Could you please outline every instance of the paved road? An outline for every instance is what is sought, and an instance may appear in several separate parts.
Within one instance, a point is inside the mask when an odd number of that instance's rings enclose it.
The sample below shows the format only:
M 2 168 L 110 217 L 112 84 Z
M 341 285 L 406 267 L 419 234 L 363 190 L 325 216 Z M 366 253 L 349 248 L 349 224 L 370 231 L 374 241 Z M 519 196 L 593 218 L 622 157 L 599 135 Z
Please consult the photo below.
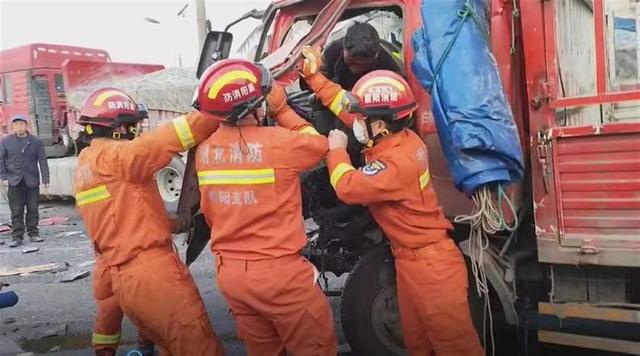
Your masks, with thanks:
M 46 353 L 57 345 L 62 350 L 55 355 L 90 355 L 91 326 L 95 308 L 91 292 L 91 276 L 68 283 L 60 283 L 63 274 L 68 272 L 46 273 L 23 276 L 0 277 L 11 285 L 8 289 L 18 293 L 20 300 L 17 306 L 0 311 L 0 355 L 14 355 L 20 350 L 38 353 Z M 56 216 L 66 216 L 71 219 L 63 225 L 40 228 L 46 242 L 38 244 L 27 244 L 26 247 L 39 247 L 40 251 L 24 255 L 21 249 L 8 249 L 9 234 L 0 234 L 0 267 L 37 265 L 54 262 L 58 263 L 67 262 L 72 270 L 78 266 L 89 265 L 85 269 L 91 269 L 90 263 L 93 259 L 93 254 L 82 223 L 70 202 L 46 203 L 41 204 L 41 218 Z M 234 321 L 222 296 L 218 290 L 213 273 L 213 261 L 210 253 L 206 253 L 190 267 L 205 302 L 209 315 L 216 331 L 223 343 L 228 355 L 245 355 L 244 350 L 236 335 Z M 136 331 L 127 319 L 123 326 L 124 343 L 119 354 L 125 355 L 135 342 Z M 0 204 L 0 222 L 9 220 L 9 212 L 6 204 Z M 183 253 L 182 236 L 177 236 L 175 242 Z M 335 298 L 331 301 L 336 315 L 339 300 Z M 79 232 L 74 235 L 64 237 L 62 233 Z M 42 337 L 57 333 L 63 336 Z M 342 340 L 339 322 L 336 326 Z M 342 280 L 333 279 L 332 283 L 341 283 Z

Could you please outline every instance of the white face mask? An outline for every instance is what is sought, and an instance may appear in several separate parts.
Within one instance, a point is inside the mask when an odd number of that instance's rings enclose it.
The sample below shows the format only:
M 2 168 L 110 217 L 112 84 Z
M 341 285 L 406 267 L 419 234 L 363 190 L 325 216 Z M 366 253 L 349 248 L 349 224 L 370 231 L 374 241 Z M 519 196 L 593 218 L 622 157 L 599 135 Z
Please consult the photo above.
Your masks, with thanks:
M 352 129 L 355 137 L 357 141 L 364 144 L 368 143 L 369 140 L 365 124 L 362 120 L 355 120 Z

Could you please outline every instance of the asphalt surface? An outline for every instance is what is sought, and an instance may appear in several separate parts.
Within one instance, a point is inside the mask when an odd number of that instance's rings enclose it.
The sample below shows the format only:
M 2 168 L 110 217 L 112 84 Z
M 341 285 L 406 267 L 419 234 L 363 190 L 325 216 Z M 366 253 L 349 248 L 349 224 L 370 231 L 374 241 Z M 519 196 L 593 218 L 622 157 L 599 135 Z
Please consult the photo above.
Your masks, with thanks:
M 70 220 L 61 225 L 41 227 L 41 235 L 46 241 L 42 243 L 28 243 L 16 249 L 9 249 L 10 232 L 0 234 L 0 268 L 29 266 L 50 263 L 68 263 L 69 270 L 55 273 L 48 272 L 17 276 L 0 277 L 2 281 L 11 284 L 2 291 L 14 291 L 20 296 L 17 306 L 0 310 L 0 355 L 15 355 L 25 351 L 37 354 L 73 355 L 91 355 L 92 322 L 95 310 L 91 289 L 91 275 L 65 284 L 59 281 L 74 271 L 92 271 L 93 253 L 83 225 L 71 202 L 42 202 L 40 208 L 41 220 L 53 216 L 66 216 Z M 212 323 L 228 355 L 245 355 L 245 351 L 235 332 L 235 324 L 224 299 L 218 290 L 215 280 L 212 256 L 207 250 L 190 268 L 205 302 Z M 134 347 L 137 332 L 129 320 L 123 322 L 123 340 L 118 355 L 125 355 Z M 0 224 L 10 219 L 8 205 L 0 202 Z M 183 255 L 186 247 L 182 246 L 183 236 L 176 236 L 174 240 Z M 339 298 L 330 298 L 334 311 L 334 316 L 338 315 Z M 38 247 L 38 252 L 23 254 L 23 248 Z M 340 279 L 332 278 L 331 283 L 335 286 L 343 282 L 344 278 Z M 344 340 L 338 321 L 336 325 L 340 340 Z
M 92 324 L 95 311 L 91 288 L 91 275 L 66 283 L 59 281 L 74 272 L 90 272 L 93 267 L 93 252 L 82 223 L 71 201 L 41 202 L 40 210 L 41 220 L 56 216 L 69 217 L 67 222 L 53 226 L 41 226 L 41 235 L 46 241 L 42 243 L 28 243 L 16 249 L 9 249 L 10 232 L 0 233 L 0 270 L 12 267 L 22 267 L 52 263 L 67 263 L 67 271 L 50 272 L 4 277 L 0 277 L 0 281 L 11 284 L 4 291 L 14 290 L 20 297 L 17 306 L 0 310 L 0 356 L 17 355 L 22 353 L 47 354 L 63 356 L 93 355 L 91 344 Z M 206 305 L 209 316 L 217 334 L 229 356 L 246 355 L 244 347 L 237 337 L 233 318 L 224 299 L 217 288 L 211 255 L 208 248 L 191 267 L 191 271 Z M 547 346 L 536 352 L 528 353 L 533 356 L 586 356 L 609 356 L 614 355 L 590 350 Z M 123 340 L 117 355 L 125 355 L 134 348 L 137 332 L 131 322 L 125 318 L 123 325 Z M 338 335 L 340 356 L 350 355 L 349 349 L 345 342 L 338 316 L 339 312 L 340 297 L 329 298 L 334 312 L 335 327 Z M 0 201 L 0 225 L 4 224 L 11 218 L 7 204 Z M 330 278 L 331 289 L 340 288 L 347 276 Z M 174 241 L 183 256 L 186 247 L 182 245 L 183 236 L 175 236 Z M 38 247 L 40 251 L 24 254 L 23 248 Z M 176 208 L 168 205 L 169 211 Z

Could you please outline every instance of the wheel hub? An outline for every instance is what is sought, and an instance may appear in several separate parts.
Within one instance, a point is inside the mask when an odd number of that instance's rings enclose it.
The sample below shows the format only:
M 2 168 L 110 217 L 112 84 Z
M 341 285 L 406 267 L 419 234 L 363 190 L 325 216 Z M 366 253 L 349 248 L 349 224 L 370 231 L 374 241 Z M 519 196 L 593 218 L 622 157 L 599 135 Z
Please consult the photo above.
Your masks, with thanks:
M 378 337 L 388 348 L 396 353 L 401 354 L 405 353 L 400 320 L 395 285 L 389 285 L 380 290 L 373 302 L 371 310 L 371 319 L 373 327 Z

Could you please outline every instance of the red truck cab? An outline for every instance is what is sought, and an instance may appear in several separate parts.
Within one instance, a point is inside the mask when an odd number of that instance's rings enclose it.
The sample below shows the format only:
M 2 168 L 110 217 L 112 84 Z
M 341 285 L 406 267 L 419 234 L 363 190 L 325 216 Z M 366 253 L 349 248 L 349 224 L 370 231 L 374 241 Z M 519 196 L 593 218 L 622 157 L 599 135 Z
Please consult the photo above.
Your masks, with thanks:
M 62 71 L 63 63 L 71 59 L 104 63 L 111 61 L 109 54 L 104 50 L 62 45 L 36 43 L 9 49 L 0 52 L 0 125 L 0 129 L 3 135 L 12 132 L 11 119 L 17 115 L 22 115 L 28 120 L 30 132 L 41 139 L 48 148 L 61 142 L 64 129 L 66 125 L 66 101 L 65 86 Z

